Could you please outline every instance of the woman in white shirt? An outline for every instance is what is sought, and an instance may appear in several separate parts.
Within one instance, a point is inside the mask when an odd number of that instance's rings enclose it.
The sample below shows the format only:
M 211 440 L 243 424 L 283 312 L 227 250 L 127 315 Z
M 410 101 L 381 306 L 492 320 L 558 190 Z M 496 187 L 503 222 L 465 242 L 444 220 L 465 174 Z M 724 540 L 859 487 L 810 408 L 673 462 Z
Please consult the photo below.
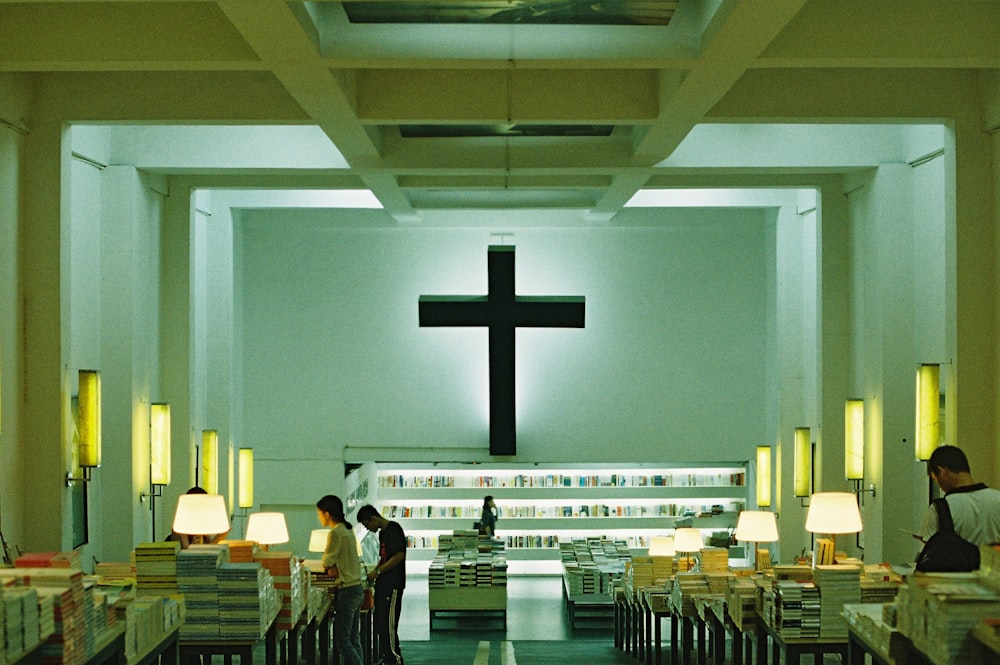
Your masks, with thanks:
M 343 655 L 345 665 L 363 665 L 362 649 L 360 637 L 360 610 L 363 598 L 363 588 L 361 584 L 361 569 L 357 551 L 357 542 L 352 532 L 352 524 L 345 519 L 343 502 L 338 496 L 326 495 L 317 502 L 317 513 L 320 523 L 326 527 L 331 527 L 322 560 L 327 575 L 338 578 L 335 596 L 336 616 L 334 626 L 334 640 L 337 651 Z

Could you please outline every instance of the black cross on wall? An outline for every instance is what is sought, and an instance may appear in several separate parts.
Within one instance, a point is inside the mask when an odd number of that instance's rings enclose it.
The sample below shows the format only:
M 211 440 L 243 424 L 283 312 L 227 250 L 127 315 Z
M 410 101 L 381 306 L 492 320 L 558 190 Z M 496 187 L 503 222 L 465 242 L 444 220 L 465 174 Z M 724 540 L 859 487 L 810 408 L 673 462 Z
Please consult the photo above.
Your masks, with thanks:
M 515 408 L 515 328 L 520 327 L 584 327 L 585 301 L 584 296 L 516 296 L 514 285 L 515 246 L 490 246 L 488 250 L 488 294 L 484 296 L 420 296 L 419 301 L 419 325 L 423 327 L 444 326 L 471 327 L 485 326 L 489 328 L 490 444 L 490 455 L 516 455 Z

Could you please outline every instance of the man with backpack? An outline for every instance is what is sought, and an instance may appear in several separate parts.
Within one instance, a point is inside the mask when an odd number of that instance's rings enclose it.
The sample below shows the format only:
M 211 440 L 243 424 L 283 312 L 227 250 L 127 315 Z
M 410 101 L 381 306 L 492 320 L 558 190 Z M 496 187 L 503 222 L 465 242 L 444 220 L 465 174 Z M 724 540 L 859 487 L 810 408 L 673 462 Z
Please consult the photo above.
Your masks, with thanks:
M 959 447 L 945 445 L 935 449 L 927 463 L 927 471 L 944 493 L 944 498 L 936 501 L 929 507 L 921 532 L 928 544 L 918 559 L 917 570 L 973 570 L 978 568 L 978 549 L 966 547 L 960 541 L 950 542 L 946 548 L 942 542 L 936 548 L 931 544 L 932 536 L 938 535 L 937 541 L 941 541 L 950 524 L 955 535 L 973 546 L 1000 542 L 1000 491 L 989 488 L 984 484 L 975 482 L 971 474 L 967 457 Z M 969 550 L 973 562 L 957 561 L 930 561 L 933 556 L 955 558 L 963 548 Z

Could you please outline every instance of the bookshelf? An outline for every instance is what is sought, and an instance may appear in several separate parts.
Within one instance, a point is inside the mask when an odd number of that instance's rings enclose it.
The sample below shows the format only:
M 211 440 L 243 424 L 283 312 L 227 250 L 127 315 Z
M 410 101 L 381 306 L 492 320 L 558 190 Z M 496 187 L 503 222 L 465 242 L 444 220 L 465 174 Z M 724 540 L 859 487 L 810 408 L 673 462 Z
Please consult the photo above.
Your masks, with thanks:
M 556 574 L 561 572 L 559 541 L 598 536 L 625 540 L 634 552 L 645 551 L 652 536 L 670 533 L 677 526 L 692 526 L 706 533 L 733 530 L 738 512 L 746 507 L 749 500 L 746 461 L 705 464 L 645 464 L 605 466 L 590 465 L 444 464 L 368 463 L 350 473 L 345 483 L 350 511 L 367 502 L 375 506 L 385 517 L 399 522 L 409 538 L 408 569 L 420 573 L 437 551 L 439 534 L 470 528 L 480 518 L 483 496 L 492 494 L 500 512 L 496 533 L 505 539 L 511 574 L 541 573 Z

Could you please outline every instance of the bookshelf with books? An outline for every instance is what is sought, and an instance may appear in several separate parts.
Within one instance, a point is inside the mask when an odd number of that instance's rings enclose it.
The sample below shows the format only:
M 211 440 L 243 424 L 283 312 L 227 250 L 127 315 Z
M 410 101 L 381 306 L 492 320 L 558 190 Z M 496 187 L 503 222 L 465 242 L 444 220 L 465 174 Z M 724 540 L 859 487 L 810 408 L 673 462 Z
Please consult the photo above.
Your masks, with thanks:
M 677 526 L 694 526 L 706 534 L 733 530 L 738 512 L 748 505 L 747 462 L 728 462 L 711 464 L 599 466 L 595 465 L 499 464 L 391 464 L 369 463 L 351 472 L 347 480 L 347 493 L 360 493 L 387 518 L 400 522 L 409 540 L 408 561 L 428 562 L 437 550 L 439 534 L 470 528 L 480 519 L 483 496 L 492 495 L 500 512 L 496 535 L 504 539 L 512 573 L 561 573 L 559 543 L 578 538 L 602 536 L 625 541 L 634 552 L 647 550 L 651 536 L 668 534 Z

